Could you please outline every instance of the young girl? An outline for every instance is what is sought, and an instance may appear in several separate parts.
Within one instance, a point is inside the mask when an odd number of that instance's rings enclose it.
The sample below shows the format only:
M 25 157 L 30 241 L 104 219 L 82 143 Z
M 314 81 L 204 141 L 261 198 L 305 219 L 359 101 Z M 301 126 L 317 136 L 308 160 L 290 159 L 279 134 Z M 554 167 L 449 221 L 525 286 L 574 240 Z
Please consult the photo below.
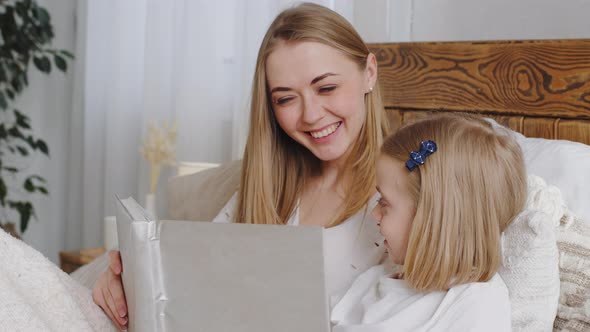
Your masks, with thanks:
M 501 263 L 500 234 L 522 209 L 526 199 L 526 178 L 521 150 L 511 137 L 495 132 L 489 123 L 477 117 L 465 115 L 440 115 L 405 126 L 384 141 L 377 163 L 377 189 L 382 197 L 372 213 L 378 221 L 391 262 L 401 265 L 401 273 L 394 274 L 384 265 L 375 266 L 359 276 L 332 311 L 333 331 L 510 331 L 510 306 L 507 288 L 497 273 Z

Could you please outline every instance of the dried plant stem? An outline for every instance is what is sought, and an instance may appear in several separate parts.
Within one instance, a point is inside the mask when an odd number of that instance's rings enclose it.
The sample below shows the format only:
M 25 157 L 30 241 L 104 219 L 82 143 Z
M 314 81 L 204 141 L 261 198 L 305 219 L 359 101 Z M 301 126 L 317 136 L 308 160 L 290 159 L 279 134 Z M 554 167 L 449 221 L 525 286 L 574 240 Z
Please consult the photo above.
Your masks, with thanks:
M 150 166 L 150 193 L 154 194 L 156 190 L 157 185 L 161 169 L 161 164 L 151 163 Z

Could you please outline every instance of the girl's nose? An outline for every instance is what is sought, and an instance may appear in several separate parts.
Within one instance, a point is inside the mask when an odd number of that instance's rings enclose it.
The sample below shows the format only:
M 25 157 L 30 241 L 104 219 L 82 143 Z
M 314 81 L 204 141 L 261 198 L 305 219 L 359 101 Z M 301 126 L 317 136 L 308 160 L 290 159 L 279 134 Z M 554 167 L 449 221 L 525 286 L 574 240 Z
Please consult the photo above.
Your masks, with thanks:
M 372 210 L 372 214 L 373 218 L 377 220 L 378 224 L 380 224 L 382 215 L 381 215 L 379 206 L 377 206 Z

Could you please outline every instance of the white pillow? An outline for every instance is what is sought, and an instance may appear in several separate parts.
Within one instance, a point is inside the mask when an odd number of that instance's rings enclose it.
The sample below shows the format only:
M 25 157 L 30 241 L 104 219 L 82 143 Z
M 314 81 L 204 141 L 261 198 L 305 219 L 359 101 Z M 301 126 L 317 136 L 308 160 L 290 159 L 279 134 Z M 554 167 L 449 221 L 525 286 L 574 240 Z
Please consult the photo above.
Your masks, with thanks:
M 590 221 L 590 176 L 587 175 L 590 170 L 590 145 L 564 140 L 554 140 L 538 138 L 529 138 L 519 133 L 510 130 L 523 150 L 527 174 L 534 174 L 544 179 L 548 184 L 556 186 L 561 192 L 568 207 L 572 212 L 583 220 Z M 492 119 L 487 119 L 496 127 L 504 128 Z
M 528 198 L 525 210 L 511 223 L 502 236 L 503 265 L 499 272 L 509 291 L 512 314 L 512 330 L 517 331 L 552 331 L 558 304 L 560 286 L 555 226 L 558 225 L 564 210 L 564 203 L 559 192 L 556 188 L 547 186 L 541 178 L 534 176 L 528 176 Z
M 537 175 L 545 179 L 547 183 L 555 186 L 559 188 L 569 209 L 584 220 L 590 220 L 590 176 L 587 175 L 590 170 L 590 146 L 580 143 L 562 140 L 552 140 L 536 138 L 527 138 L 521 135 L 517 139 L 523 150 L 525 159 L 525 163 L 528 173 Z

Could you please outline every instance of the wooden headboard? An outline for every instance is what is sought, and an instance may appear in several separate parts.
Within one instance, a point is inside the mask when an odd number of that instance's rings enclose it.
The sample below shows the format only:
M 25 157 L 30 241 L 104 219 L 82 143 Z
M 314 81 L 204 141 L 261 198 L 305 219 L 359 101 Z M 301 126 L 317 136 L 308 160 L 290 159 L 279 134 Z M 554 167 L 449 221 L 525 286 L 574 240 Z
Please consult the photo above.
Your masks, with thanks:
M 485 42 L 388 43 L 370 44 L 370 48 L 377 58 L 379 65 L 379 74 L 383 100 L 390 121 L 395 129 L 405 122 L 426 116 L 432 111 L 455 112 L 475 112 L 491 118 L 527 136 L 554 139 L 564 139 L 590 144 L 590 39 L 578 40 L 503 41 Z

